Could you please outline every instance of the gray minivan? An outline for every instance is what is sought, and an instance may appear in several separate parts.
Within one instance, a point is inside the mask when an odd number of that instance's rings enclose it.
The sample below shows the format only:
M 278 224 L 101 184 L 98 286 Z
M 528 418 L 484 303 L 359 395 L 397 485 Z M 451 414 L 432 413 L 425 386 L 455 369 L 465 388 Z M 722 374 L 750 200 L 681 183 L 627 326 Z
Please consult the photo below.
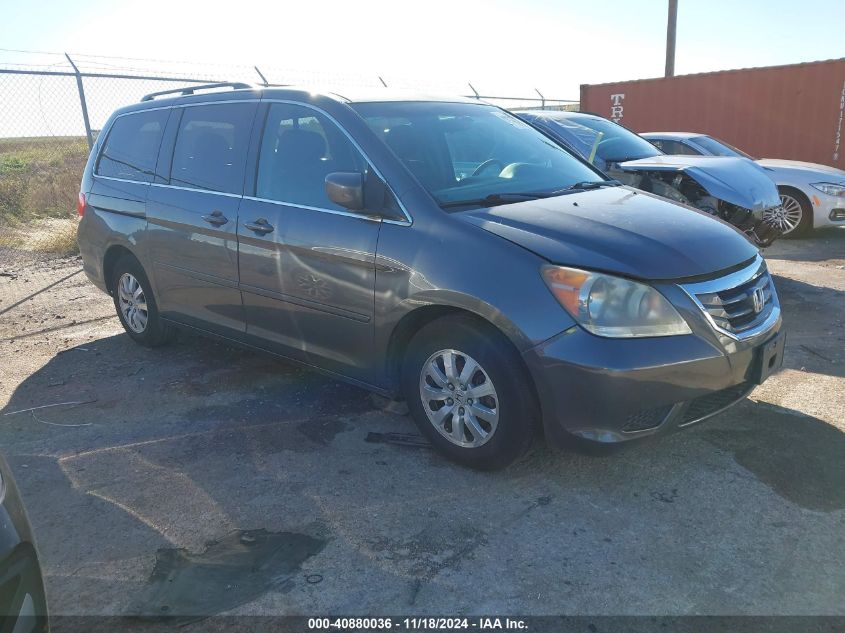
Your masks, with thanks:
M 614 444 L 698 422 L 737 402 L 781 365 L 784 343 L 778 297 L 763 258 L 740 232 L 718 219 L 613 181 L 523 121 L 495 106 L 467 99 L 441 99 L 382 90 L 357 96 L 226 84 L 153 95 L 112 115 L 93 148 L 81 185 L 79 242 L 87 277 L 112 296 L 125 332 L 141 345 L 167 343 L 177 325 L 271 353 L 391 397 L 404 397 L 421 432 L 447 457 L 476 468 L 498 468 L 512 462 L 540 432 L 555 445 L 573 438 Z

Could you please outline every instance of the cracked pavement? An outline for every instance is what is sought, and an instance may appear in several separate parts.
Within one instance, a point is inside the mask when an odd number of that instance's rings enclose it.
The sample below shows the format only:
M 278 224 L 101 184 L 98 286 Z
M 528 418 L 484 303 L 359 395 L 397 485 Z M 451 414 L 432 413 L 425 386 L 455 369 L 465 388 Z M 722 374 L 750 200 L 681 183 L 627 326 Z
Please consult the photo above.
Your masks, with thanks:
M 845 270 L 845 230 L 832 230 L 801 240 L 778 242 L 766 252 L 781 299 L 788 336 L 785 368 L 732 410 L 686 431 L 646 441 L 602 458 L 536 447 L 527 458 L 501 473 L 477 473 L 449 464 L 421 443 L 376 440 L 417 434 L 409 418 L 386 411 L 364 391 L 271 359 L 187 334 L 170 347 L 150 350 L 135 346 L 121 330 L 109 298 L 87 282 L 76 260 L 49 260 L 9 251 L 0 252 L 0 427 L 0 443 L 13 468 L 38 540 L 53 615 L 155 614 L 156 605 L 143 602 L 162 560 L 215 556 L 239 534 L 287 535 L 273 555 L 286 561 L 260 590 L 243 592 L 243 602 L 224 604 L 230 614 L 721 614 L 845 614 Z M 84 402 L 14 414 L 18 410 L 65 402 Z M 303 551 L 285 543 L 320 543 Z

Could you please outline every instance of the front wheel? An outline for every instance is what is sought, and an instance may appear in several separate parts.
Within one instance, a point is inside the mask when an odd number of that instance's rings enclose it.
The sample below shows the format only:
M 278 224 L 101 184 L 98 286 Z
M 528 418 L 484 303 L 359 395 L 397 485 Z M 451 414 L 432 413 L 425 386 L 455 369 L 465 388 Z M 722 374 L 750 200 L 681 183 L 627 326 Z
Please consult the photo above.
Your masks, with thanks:
M 422 328 L 411 342 L 405 360 L 402 379 L 404 393 L 412 416 L 419 429 L 440 452 L 454 461 L 476 469 L 491 470 L 503 468 L 523 454 L 530 446 L 537 417 L 537 409 L 532 386 L 519 357 L 508 340 L 493 328 L 468 317 L 458 316 L 439 319 Z
M 788 187 L 779 187 L 781 206 L 777 209 L 767 212 L 769 214 L 764 216 L 764 220 L 782 231 L 782 236 L 786 238 L 796 238 L 805 235 L 812 226 L 813 210 L 809 199 L 799 191 Z

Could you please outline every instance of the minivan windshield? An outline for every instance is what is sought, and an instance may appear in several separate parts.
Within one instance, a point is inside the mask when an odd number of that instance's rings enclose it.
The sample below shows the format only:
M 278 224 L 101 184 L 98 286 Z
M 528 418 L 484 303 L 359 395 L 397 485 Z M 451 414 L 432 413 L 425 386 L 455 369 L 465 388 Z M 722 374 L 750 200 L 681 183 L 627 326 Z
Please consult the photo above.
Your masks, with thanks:
M 552 122 L 558 126 L 558 130 L 585 156 L 589 156 L 595 145 L 595 156 L 607 163 L 615 163 L 638 159 L 654 157 L 663 153 L 646 140 L 622 126 L 601 117 L 586 115 L 569 115 L 565 117 L 548 117 Z
M 614 184 L 528 124 L 501 109 L 483 104 L 434 102 L 368 102 L 351 105 L 443 208 L 458 208 L 462 206 L 489 206 Z

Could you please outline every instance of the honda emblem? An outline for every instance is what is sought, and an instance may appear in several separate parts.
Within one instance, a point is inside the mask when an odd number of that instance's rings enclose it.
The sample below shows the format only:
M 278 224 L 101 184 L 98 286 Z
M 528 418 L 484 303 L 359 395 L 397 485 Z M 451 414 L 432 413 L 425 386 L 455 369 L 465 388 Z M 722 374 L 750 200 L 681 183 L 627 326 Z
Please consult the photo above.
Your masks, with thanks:
M 759 288 L 755 288 L 752 294 L 753 309 L 755 314 L 759 313 L 763 310 L 765 303 L 765 297 L 763 289 L 758 287 Z

